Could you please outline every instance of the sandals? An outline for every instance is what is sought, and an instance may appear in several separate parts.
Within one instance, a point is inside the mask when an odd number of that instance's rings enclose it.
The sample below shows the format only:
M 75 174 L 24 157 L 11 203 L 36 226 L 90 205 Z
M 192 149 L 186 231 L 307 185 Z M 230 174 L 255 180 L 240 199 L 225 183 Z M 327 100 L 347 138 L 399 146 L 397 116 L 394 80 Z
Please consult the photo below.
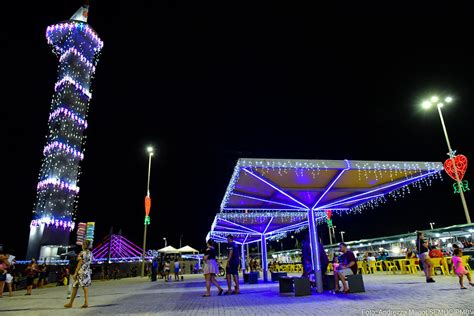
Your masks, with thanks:
M 467 288 L 463 286 L 464 287 L 459 288 L 462 290 L 466 290 Z
M 210 294 L 205 294 L 203 295 L 201 296 L 203 297 L 210 297 Z
M 72 308 L 72 304 L 68 304 L 70 303 L 66 304 L 65 303 L 64 308 Z
M 220 289 L 218 293 L 218 296 L 221 296 L 223 293 L 223 289 Z
M 82 308 L 88 308 L 88 305 L 85 304 L 80 307 Z

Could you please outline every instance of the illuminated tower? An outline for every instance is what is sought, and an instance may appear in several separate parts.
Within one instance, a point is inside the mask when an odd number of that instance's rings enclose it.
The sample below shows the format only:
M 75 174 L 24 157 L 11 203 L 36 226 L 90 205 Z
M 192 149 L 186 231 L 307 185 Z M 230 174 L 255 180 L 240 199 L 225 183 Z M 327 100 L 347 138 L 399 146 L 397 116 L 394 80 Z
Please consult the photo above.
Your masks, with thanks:
M 49 257 L 55 255 L 59 247 L 68 245 L 70 232 L 74 227 L 76 203 L 79 191 L 78 182 L 80 174 L 80 162 L 84 158 L 83 147 L 85 138 L 84 132 L 87 127 L 86 119 L 91 95 L 90 84 L 95 72 L 97 58 L 102 47 L 103 43 L 96 33 L 87 23 L 88 4 L 84 4 L 69 20 L 48 27 L 46 31 L 46 37 L 54 52 L 59 58 L 58 79 L 54 86 L 54 92 L 49 119 L 49 128 L 37 188 L 37 196 L 31 223 L 27 257 Z

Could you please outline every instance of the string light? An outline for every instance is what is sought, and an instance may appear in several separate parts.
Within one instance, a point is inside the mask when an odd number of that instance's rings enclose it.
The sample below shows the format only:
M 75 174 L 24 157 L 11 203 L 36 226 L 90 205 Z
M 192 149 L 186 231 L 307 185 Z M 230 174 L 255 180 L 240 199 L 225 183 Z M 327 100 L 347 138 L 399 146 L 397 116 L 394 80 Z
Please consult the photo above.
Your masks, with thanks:
M 49 117 L 49 121 L 51 121 L 58 117 L 62 115 L 71 119 L 77 124 L 80 126 L 84 126 L 84 128 L 87 128 L 87 121 L 79 117 L 78 115 L 64 107 L 60 107 L 50 113 Z
M 56 141 L 53 141 L 55 142 L 49 144 L 44 147 L 43 153 L 46 155 L 51 151 L 55 149 L 59 149 L 66 152 L 66 153 L 71 154 L 75 157 L 77 158 L 77 157 L 81 159 L 81 161 L 84 157 L 84 154 L 79 151 L 76 150 L 70 146 L 60 142 Z

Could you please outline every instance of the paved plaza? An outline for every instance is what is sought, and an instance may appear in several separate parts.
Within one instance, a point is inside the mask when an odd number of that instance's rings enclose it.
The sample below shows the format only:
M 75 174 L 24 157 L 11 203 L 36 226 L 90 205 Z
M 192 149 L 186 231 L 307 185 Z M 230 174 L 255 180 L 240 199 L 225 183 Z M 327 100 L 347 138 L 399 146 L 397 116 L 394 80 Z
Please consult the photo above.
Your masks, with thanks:
M 62 307 L 66 302 L 65 287 L 52 287 L 35 290 L 32 296 L 24 296 L 24 291 L 15 293 L 14 297 L 3 296 L 0 300 L 0 315 L 73 315 L 80 314 L 89 315 L 104 314 L 123 315 L 132 314 L 155 315 L 318 315 L 474 315 L 474 288 L 460 291 L 457 282 L 457 278 L 450 276 L 436 278 L 437 283 L 427 284 L 421 275 L 388 275 L 381 273 L 374 275 L 364 275 L 366 293 L 339 295 L 327 293 L 301 297 L 279 294 L 278 283 L 241 285 L 241 295 L 217 296 L 215 289 L 212 297 L 206 298 L 201 296 L 204 292 L 204 281 L 198 276 L 186 276 L 185 282 L 173 282 L 167 283 L 162 280 L 152 282 L 137 278 L 94 282 L 91 288 L 90 307 L 82 310 L 83 297 L 76 299 L 74 308 L 66 310 Z M 219 278 L 220 283 L 224 286 L 224 280 Z

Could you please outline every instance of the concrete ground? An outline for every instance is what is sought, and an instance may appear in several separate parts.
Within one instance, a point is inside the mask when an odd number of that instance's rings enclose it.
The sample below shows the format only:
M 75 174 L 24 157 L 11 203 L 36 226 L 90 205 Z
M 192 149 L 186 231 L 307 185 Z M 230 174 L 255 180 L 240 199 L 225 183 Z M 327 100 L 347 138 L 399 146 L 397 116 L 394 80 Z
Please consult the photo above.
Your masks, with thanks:
M 213 288 L 212 297 L 205 298 L 201 296 L 204 292 L 204 284 L 202 276 L 185 276 L 185 282 L 171 282 L 167 283 L 162 280 L 155 282 L 139 278 L 93 282 L 88 309 L 81 309 L 83 297 L 77 298 L 74 308 L 65 310 L 63 306 L 66 302 L 66 287 L 52 287 L 34 290 L 32 296 L 25 296 L 23 291 L 15 293 L 13 297 L 4 296 L 0 301 L 0 315 L 74 315 L 78 314 L 91 315 L 102 314 L 125 315 L 137 314 L 150 315 L 314 315 L 474 315 L 474 287 L 460 291 L 456 277 L 450 276 L 436 277 L 436 283 L 426 284 L 422 275 L 389 275 L 382 273 L 373 275 L 364 275 L 365 293 L 338 295 L 327 293 L 295 298 L 292 294 L 279 294 L 278 283 L 241 285 L 241 295 L 217 296 L 217 290 Z M 219 282 L 224 285 L 224 279 L 219 278 Z

